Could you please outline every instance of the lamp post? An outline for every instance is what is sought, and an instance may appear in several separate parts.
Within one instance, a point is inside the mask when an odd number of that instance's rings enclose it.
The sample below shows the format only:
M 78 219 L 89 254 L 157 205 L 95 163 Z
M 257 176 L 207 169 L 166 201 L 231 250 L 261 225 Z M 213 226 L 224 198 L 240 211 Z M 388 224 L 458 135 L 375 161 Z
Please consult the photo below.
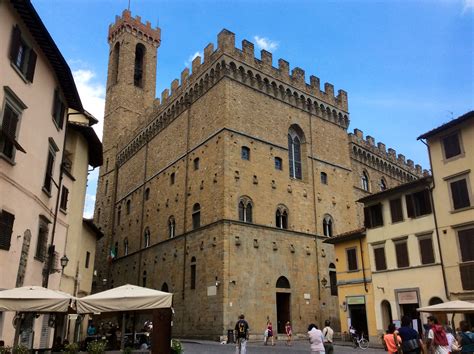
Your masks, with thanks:
M 62 256 L 60 260 L 60 264 L 62 268 L 62 272 L 64 272 L 64 269 L 67 265 L 69 261 L 68 257 L 65 255 Z

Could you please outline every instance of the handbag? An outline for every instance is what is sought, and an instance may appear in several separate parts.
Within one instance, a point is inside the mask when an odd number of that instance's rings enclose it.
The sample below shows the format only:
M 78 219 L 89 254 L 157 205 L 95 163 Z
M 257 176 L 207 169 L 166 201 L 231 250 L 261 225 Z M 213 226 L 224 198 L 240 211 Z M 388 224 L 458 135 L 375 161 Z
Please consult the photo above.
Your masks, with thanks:
M 401 347 L 400 343 L 398 341 L 397 334 L 395 333 L 393 334 L 394 338 L 394 342 L 397 348 L 397 354 L 403 354 L 403 349 Z

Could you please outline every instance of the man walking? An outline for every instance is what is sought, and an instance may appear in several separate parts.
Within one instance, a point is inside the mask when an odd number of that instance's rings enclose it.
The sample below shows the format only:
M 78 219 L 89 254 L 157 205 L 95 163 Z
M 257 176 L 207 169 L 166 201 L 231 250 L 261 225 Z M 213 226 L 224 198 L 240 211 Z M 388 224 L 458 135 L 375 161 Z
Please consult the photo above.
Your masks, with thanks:
M 443 326 L 439 324 L 437 318 L 433 316 L 428 316 L 428 323 L 430 327 L 428 334 L 427 346 L 430 353 L 437 354 L 448 354 L 449 350 L 447 337 Z
M 333 339 L 334 330 L 330 327 L 330 322 L 331 321 L 327 320 L 325 322 L 325 326 L 322 332 L 324 337 L 324 346 L 326 354 L 334 354 Z
M 241 314 L 235 326 L 236 337 L 237 339 L 236 354 L 246 354 L 246 344 L 248 339 L 249 333 L 249 326 L 245 318 L 244 314 Z

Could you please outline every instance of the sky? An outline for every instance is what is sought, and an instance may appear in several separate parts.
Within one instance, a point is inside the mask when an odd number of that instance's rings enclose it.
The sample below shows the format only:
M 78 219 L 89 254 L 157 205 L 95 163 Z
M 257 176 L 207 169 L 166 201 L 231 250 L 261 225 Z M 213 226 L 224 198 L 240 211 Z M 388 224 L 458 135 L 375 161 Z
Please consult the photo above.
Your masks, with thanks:
M 349 132 L 356 128 L 371 136 L 427 169 L 429 165 L 426 147 L 416 139 L 419 135 L 474 109 L 474 0 L 223 0 L 130 0 L 131 13 L 161 28 L 161 45 L 158 51 L 157 82 L 157 98 L 187 66 L 196 55 L 202 55 L 207 44 L 213 42 L 216 48 L 217 34 L 224 28 L 236 33 L 236 47 L 241 48 L 241 40 L 246 39 L 254 43 L 256 56 L 260 58 L 260 48 L 273 53 L 273 65 L 278 67 L 278 59 L 282 58 L 290 62 L 290 72 L 295 66 L 305 70 L 307 83 L 311 74 L 320 77 L 322 90 L 326 81 L 348 93 L 350 120 Z M 129 0 L 31 0 L 33 4 L 72 70 L 84 108 L 101 121 L 95 129 L 101 138 L 109 47 L 107 41 L 108 25 L 128 7 Z M 98 169 L 90 173 L 86 200 L 85 217 L 91 217 L 93 212 Z

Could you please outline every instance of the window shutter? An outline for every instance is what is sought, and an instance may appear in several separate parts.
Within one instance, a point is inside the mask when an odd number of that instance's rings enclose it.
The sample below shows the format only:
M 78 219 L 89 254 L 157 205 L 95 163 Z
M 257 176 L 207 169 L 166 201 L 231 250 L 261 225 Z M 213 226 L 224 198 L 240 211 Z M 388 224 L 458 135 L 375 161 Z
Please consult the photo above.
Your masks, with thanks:
M 9 250 L 15 216 L 3 210 L 0 214 L 0 249 L 2 249 Z
M 423 195 L 425 207 L 425 211 L 422 215 L 429 214 L 432 212 L 431 203 L 430 193 L 429 190 L 425 189 L 423 192 Z
M 384 270 L 388 267 L 386 267 L 385 250 L 383 247 L 378 247 L 374 249 L 374 254 L 375 260 L 376 270 Z
M 369 207 L 365 207 L 364 210 L 364 223 L 366 228 L 371 228 L 372 226 L 370 215 Z
M 21 33 L 20 29 L 17 25 L 13 27 L 11 38 L 10 47 L 10 52 L 9 56 L 11 61 L 15 61 L 18 54 L 19 47 L 21 42 Z
M 397 264 L 399 268 L 406 267 L 410 266 L 409 265 L 408 255 L 407 244 L 406 242 L 398 242 L 400 243 L 396 243 L 395 247 L 396 251 Z
M 451 183 L 451 189 L 454 209 L 458 209 L 470 206 L 470 202 L 468 193 L 467 184 L 465 179 L 463 179 Z
M 463 230 L 458 232 L 459 244 L 461 252 L 461 258 L 462 262 L 467 262 L 474 261 L 474 228 L 469 229 Z
M 65 110 L 65 106 L 63 102 L 61 101 L 59 101 L 60 110 L 59 111 L 60 116 L 59 117 L 59 126 L 62 130 L 63 127 L 64 121 Z
M 413 197 L 410 193 L 409 195 L 406 195 L 406 201 L 407 213 L 408 217 L 412 218 L 415 217 L 414 207 L 413 202 Z
M 246 222 L 252 223 L 252 207 L 251 203 L 248 203 L 246 207 Z
M 431 238 L 424 238 L 426 239 L 422 239 L 419 241 L 419 245 L 421 253 L 421 260 L 422 264 L 430 264 L 435 262 L 433 249 L 432 240 Z
M 54 92 L 53 104 L 52 111 L 52 116 L 53 116 L 55 121 L 58 122 L 58 117 L 57 117 L 59 109 L 59 103 L 60 105 L 58 92 L 57 88 Z
M 26 77 L 28 81 L 33 82 L 37 57 L 37 55 L 33 49 L 31 49 L 29 54 L 29 58 L 28 65 L 26 73 Z
M 239 221 L 244 221 L 244 203 L 241 201 L 239 204 Z

